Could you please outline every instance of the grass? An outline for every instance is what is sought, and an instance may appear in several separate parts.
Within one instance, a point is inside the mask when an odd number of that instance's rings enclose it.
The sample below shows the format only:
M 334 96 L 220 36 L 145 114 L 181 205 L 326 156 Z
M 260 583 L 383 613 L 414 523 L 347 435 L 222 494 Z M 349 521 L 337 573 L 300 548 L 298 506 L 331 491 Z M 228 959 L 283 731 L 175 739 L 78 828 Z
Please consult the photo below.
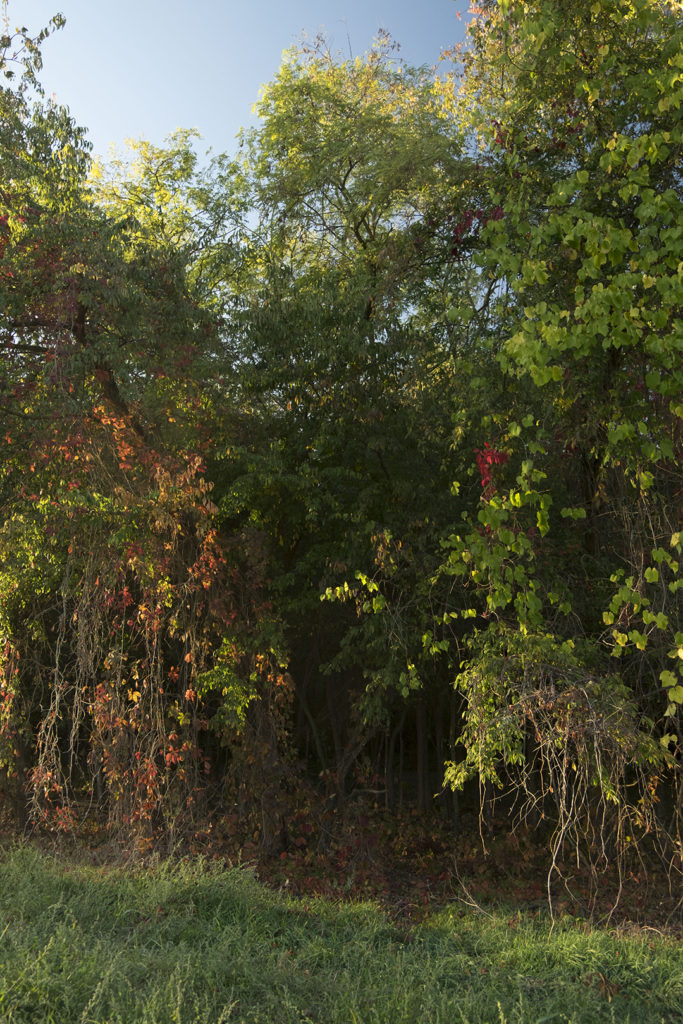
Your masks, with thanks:
M 247 869 L 220 870 L 203 863 L 120 869 L 97 868 L 51 857 L 27 845 L 0 851 L 0 1021 L 4 1024 L 301 1024 L 587 1024 L 680 1024 L 683 1020 L 683 946 L 647 931 L 629 934 L 599 930 L 572 919 L 558 923 L 550 936 L 547 920 L 499 910 L 484 915 L 456 903 L 408 929 L 395 923 L 375 905 L 291 898 L 263 887 Z

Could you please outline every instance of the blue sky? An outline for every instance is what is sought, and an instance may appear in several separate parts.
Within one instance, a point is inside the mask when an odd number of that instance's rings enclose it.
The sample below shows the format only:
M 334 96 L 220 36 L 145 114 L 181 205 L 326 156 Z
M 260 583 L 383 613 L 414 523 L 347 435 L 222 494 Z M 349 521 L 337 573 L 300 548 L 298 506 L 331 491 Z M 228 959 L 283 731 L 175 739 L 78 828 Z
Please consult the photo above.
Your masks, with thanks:
M 296 43 L 304 31 L 311 38 L 323 29 L 334 49 L 352 50 L 354 56 L 366 51 L 380 27 L 388 30 L 401 47 L 401 57 L 410 64 L 436 64 L 442 50 L 463 39 L 468 16 L 469 0 L 217 0 L 8 0 L 10 29 L 19 23 L 37 31 L 58 11 L 66 16 L 67 26 L 44 43 L 44 88 L 69 108 L 78 123 L 88 128 L 95 153 L 106 157 L 111 143 L 122 149 L 126 138 L 145 138 L 159 145 L 175 128 L 197 128 L 204 138 L 200 149 L 212 148 L 216 152 L 234 152 L 236 131 L 254 121 L 251 111 L 261 85 L 275 76 L 283 51 Z

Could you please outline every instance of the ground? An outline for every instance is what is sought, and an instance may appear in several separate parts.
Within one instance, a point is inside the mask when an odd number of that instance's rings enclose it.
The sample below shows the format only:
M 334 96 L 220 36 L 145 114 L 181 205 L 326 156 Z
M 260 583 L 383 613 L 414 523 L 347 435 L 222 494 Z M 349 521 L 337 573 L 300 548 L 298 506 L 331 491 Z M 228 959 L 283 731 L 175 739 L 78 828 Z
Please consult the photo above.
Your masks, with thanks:
M 395 919 L 408 925 L 442 905 L 460 903 L 464 906 L 506 905 L 512 914 L 547 913 L 550 893 L 553 914 L 609 924 L 623 928 L 644 929 L 683 936 L 683 904 L 679 874 L 668 873 L 654 856 L 627 864 L 590 866 L 569 856 L 558 861 L 548 884 L 548 847 L 541 832 L 520 828 L 512 832 L 506 820 L 494 821 L 482 839 L 476 816 L 463 816 L 458 835 L 440 814 L 420 814 L 409 808 L 389 813 L 381 808 L 352 804 L 341 814 L 333 816 L 325 831 L 316 830 L 304 814 L 292 818 L 276 853 L 264 854 L 257 829 L 245 838 L 244 829 L 230 816 L 219 816 L 206 827 L 169 845 L 150 838 L 125 842 L 94 822 L 76 835 L 48 831 L 28 833 L 38 843 L 61 847 L 75 845 L 80 853 L 96 863 L 156 859 L 167 855 L 183 859 L 203 858 L 229 865 L 250 863 L 266 886 L 300 896 L 318 895 L 345 900 L 374 900 Z

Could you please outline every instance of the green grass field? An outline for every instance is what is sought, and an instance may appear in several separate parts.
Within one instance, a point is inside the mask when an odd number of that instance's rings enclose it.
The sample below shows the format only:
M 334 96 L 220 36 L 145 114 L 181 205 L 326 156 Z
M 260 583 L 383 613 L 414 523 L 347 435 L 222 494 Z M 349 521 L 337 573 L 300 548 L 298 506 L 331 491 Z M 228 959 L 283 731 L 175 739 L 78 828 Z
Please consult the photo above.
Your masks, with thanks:
M 683 944 L 647 930 L 625 934 L 596 929 L 576 920 L 558 921 L 551 935 L 548 920 L 499 910 L 483 914 L 456 903 L 411 926 L 397 924 L 375 905 L 334 903 L 313 899 L 297 900 L 264 888 L 247 869 L 220 870 L 200 863 L 150 868 L 94 868 L 18 846 L 0 852 L 0 1021 L 4 1024 L 238 1024 L 506 1024 L 587 1024 L 605 1021 L 621 1024 L 672 1024 L 683 1021 Z

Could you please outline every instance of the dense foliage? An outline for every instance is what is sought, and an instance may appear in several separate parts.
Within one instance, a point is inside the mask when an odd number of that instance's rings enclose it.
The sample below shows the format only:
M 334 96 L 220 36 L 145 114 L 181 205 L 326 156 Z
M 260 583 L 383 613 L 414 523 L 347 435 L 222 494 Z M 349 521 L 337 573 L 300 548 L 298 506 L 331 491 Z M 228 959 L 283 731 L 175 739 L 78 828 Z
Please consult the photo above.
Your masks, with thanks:
M 2 41 L 2 92 L 0 155 L 0 438 L 0 760 L 5 795 L 34 821 L 68 825 L 96 812 L 121 834 L 179 839 L 205 821 L 228 817 L 272 853 L 291 841 L 295 819 L 325 842 L 330 817 L 356 791 L 391 809 L 405 797 L 426 811 L 435 800 L 458 823 L 458 791 L 488 827 L 498 806 L 510 826 L 540 826 L 558 871 L 568 848 L 597 865 L 639 848 L 680 874 L 683 797 L 680 781 L 683 638 L 680 601 L 682 421 L 681 5 L 671 0 L 502 0 L 479 7 L 465 48 L 438 72 L 406 67 L 384 36 L 364 58 L 342 59 L 320 43 L 291 51 L 258 101 L 259 126 L 242 137 L 238 154 L 199 166 L 191 132 L 178 132 L 163 148 L 137 143 L 128 160 L 93 166 L 85 133 L 39 91 L 40 43 L 24 30 Z

